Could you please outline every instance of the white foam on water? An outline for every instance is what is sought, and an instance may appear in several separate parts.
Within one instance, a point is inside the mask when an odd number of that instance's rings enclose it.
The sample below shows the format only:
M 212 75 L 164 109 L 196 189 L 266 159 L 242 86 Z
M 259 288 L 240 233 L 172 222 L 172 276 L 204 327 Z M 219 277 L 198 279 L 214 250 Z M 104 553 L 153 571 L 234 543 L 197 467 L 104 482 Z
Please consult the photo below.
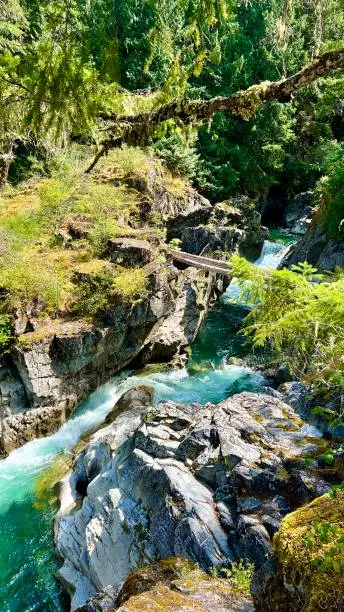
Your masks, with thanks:
M 255 263 L 258 267 L 265 269 L 277 269 L 289 247 L 279 243 L 275 243 L 271 241 L 267 240 L 264 242 L 261 254 Z
M 54 434 L 48 437 L 36 439 L 15 450 L 5 459 L 0 462 L 0 512 L 6 511 L 11 503 L 19 502 L 32 492 L 35 479 L 53 460 L 57 455 L 70 451 L 84 434 L 93 430 L 102 423 L 121 395 L 131 388 L 144 384 L 153 387 L 155 391 L 155 402 L 169 400 L 185 404 L 196 403 L 218 402 L 234 392 L 239 392 L 245 389 L 256 389 L 263 381 L 263 376 L 246 368 L 228 365 L 218 369 L 208 370 L 191 375 L 186 369 L 173 369 L 155 373 L 132 375 L 129 371 L 126 378 L 122 374 L 100 388 L 81 404 L 75 416 L 68 421 Z
M 266 240 L 263 245 L 261 253 L 259 257 L 255 262 L 258 267 L 264 269 L 277 269 L 287 250 L 289 248 L 282 244 Z M 234 277 L 222 298 L 224 302 L 234 302 L 240 303 L 241 287 L 236 284 L 236 280 Z

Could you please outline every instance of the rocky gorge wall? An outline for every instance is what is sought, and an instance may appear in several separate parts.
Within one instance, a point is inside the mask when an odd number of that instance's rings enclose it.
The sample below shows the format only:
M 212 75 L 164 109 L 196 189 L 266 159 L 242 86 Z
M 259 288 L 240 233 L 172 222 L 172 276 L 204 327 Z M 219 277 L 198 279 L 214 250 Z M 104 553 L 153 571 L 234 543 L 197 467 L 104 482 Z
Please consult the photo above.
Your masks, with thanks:
M 332 239 L 327 236 L 321 226 L 313 223 L 299 241 L 293 246 L 289 250 L 281 264 L 281 267 L 289 267 L 294 264 L 300 263 L 306 261 L 317 269 L 322 272 L 334 270 L 337 267 L 344 268 L 344 241 L 338 237 L 338 240 Z
M 223 287 L 223 281 L 214 275 L 191 269 L 179 271 L 171 265 L 148 264 L 149 292 L 147 298 L 133 305 L 123 303 L 108 311 L 106 326 L 100 327 L 82 320 L 53 323 L 34 332 L 25 334 L 25 346 L 16 346 L 7 360 L 8 365 L 1 370 L 0 389 L 1 408 L 0 453 L 6 454 L 18 446 L 36 437 L 47 435 L 57 430 L 80 401 L 136 358 L 143 363 L 160 360 L 168 360 L 193 341 L 209 305 L 217 298 Z
M 5 455 L 18 446 L 36 437 L 47 435 L 57 430 L 83 398 L 135 359 L 137 365 L 170 359 L 193 341 L 209 305 L 221 294 L 227 281 L 220 277 L 193 269 L 177 270 L 168 259 L 163 234 L 169 239 L 178 238 L 185 250 L 195 253 L 208 250 L 214 257 L 228 258 L 233 251 L 258 253 L 263 243 L 265 234 L 252 202 L 246 196 L 213 206 L 193 189 L 168 175 L 159 161 L 145 157 L 141 159 L 144 168 L 133 168 L 118 181 L 118 169 L 108 165 L 96 180 L 109 182 L 114 188 L 136 190 L 138 201 L 136 214 L 119 239 L 108 238 L 103 245 L 100 258 L 94 261 L 95 266 L 104 265 L 110 270 L 139 269 L 148 278 L 147 294 L 138 301 L 119 300 L 102 312 L 102 322 L 90 322 L 91 317 L 80 318 L 67 311 L 59 317 L 44 317 L 42 300 L 36 299 L 13 315 L 13 324 L 16 340 L 10 353 L 3 358 L 0 370 L 0 454 Z M 92 219 L 80 214 L 70 218 L 57 231 L 56 236 L 61 242 L 61 255 L 79 248 L 79 242 L 85 241 L 92 228 Z M 94 282 L 92 271 L 76 270 L 73 277 L 74 284 L 92 287 Z M 154 228 L 154 219 L 161 229 Z

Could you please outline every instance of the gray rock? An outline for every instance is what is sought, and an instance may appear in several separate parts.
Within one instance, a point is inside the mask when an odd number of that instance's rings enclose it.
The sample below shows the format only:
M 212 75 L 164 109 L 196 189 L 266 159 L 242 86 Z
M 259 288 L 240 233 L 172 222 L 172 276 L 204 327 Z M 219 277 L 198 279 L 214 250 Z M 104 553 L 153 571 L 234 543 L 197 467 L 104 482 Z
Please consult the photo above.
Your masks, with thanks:
M 302 238 L 286 253 L 285 257 L 280 264 L 280 268 L 287 267 L 306 261 L 320 271 L 332 270 L 336 267 L 344 267 L 344 240 L 340 237 L 337 239 L 327 237 L 322 227 L 313 223 Z
M 141 354 L 143 363 L 170 358 L 193 341 L 209 305 L 218 296 L 218 284 L 215 275 L 205 276 L 203 272 L 192 269 L 180 272 L 169 266 L 151 264 L 146 267 L 149 285 L 147 298 L 133 305 L 121 303 L 106 313 L 104 328 L 81 321 L 72 321 L 51 324 L 27 335 L 27 349 L 15 349 L 9 359 L 11 363 L 0 374 L 0 418 L 4 422 L 0 433 L 0 447 L 4 454 L 32 438 L 53 433 L 82 399 Z M 32 425 L 33 413 L 38 420 L 36 426 Z M 30 412 L 27 419 L 16 414 Z M 34 412 L 38 409 L 42 409 L 42 413 Z M 19 416 L 13 421 L 12 416 Z M 28 432 L 22 434 L 26 427 Z
M 271 540 L 268 532 L 262 524 L 254 524 L 256 525 L 245 526 L 239 536 L 239 541 L 244 557 L 248 561 L 253 562 L 257 568 L 261 567 L 271 556 L 272 548 Z
M 82 507 L 71 515 L 59 516 L 56 528 L 56 546 L 65 563 L 58 574 L 72 598 L 72 609 L 84 605 L 87 600 L 110 585 L 116 592 L 129 573 L 146 564 L 175 555 L 188 558 L 205 569 L 223 565 L 241 556 L 260 567 L 271 554 L 271 538 L 289 507 L 284 496 L 275 494 L 281 486 L 288 489 L 291 476 L 287 471 L 289 464 L 294 468 L 295 455 L 300 457 L 310 449 L 307 440 L 294 440 L 295 430 L 302 423 L 292 409 L 278 399 L 259 394 L 243 393 L 222 402 L 217 406 L 180 406 L 168 401 L 153 407 L 138 406 L 123 413 L 110 425 L 92 436 L 90 444 L 76 463 L 75 471 L 89 482 Z M 260 460 L 268 463 L 267 476 L 259 464 Z M 323 484 L 314 476 L 314 485 L 319 491 Z M 235 462 L 233 474 L 229 467 Z M 279 452 L 281 463 L 276 461 Z
M 252 260 L 258 257 L 265 238 L 265 233 L 261 226 L 261 219 L 256 210 L 254 202 L 245 196 L 238 196 L 214 206 L 207 224 L 196 224 L 188 226 L 182 233 L 182 250 L 198 255 L 204 252 L 219 253 L 223 259 L 223 252 L 227 256 L 236 251 Z
M 55 406 L 36 409 L 18 413 L 7 417 L 2 420 L 0 434 L 0 456 L 7 455 L 19 446 L 24 444 L 39 437 L 44 437 L 56 431 L 65 423 L 67 414 L 64 404 L 58 404 Z
M 294 408 L 298 413 L 303 414 L 306 408 L 307 404 L 307 396 L 309 395 L 309 391 L 305 385 L 299 382 L 294 381 L 282 384 L 279 389 L 282 393 L 284 397 L 284 401 Z
M 314 192 L 308 191 L 296 195 L 292 203 L 288 205 L 285 211 L 284 218 L 285 223 L 290 232 L 301 235 L 305 234 L 309 228 L 312 218 L 312 209 L 314 206 L 316 198 Z
M 294 509 L 308 503 L 317 497 L 329 492 L 330 486 L 326 481 L 321 480 L 308 471 L 301 471 L 301 470 L 292 474 L 289 481 L 289 487 L 290 497 Z
M 109 445 L 106 441 L 102 441 L 93 445 L 89 445 L 85 453 L 84 458 L 84 464 L 87 478 L 90 483 L 94 478 L 100 474 L 111 460 L 111 449 Z
M 152 249 L 150 243 L 145 240 L 141 240 L 130 238 L 121 238 L 119 239 L 109 239 L 107 242 L 106 248 L 103 254 L 104 257 L 109 259 L 114 263 L 120 264 L 122 266 L 131 268 L 142 267 L 150 262 L 152 258 Z

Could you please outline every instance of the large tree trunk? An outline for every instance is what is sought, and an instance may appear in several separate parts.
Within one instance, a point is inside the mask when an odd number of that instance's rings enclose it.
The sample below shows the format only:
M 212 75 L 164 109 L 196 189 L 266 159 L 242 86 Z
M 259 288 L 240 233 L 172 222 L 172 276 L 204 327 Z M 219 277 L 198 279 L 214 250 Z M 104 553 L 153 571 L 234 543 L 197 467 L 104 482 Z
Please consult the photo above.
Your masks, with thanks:
M 273 82 L 262 82 L 245 90 L 239 91 L 228 97 L 216 97 L 209 100 L 191 100 L 183 99 L 174 101 L 148 113 L 144 113 L 132 116 L 103 115 L 101 118 L 115 122 L 107 130 L 108 135 L 92 163 L 85 172 L 90 172 L 99 160 L 110 148 L 119 147 L 125 143 L 132 146 L 142 146 L 146 145 L 159 124 L 169 119 L 174 119 L 183 123 L 188 124 L 208 120 L 215 112 L 225 112 L 242 119 L 247 120 L 251 119 L 263 103 L 274 100 L 281 102 L 290 101 L 295 93 L 300 89 L 312 83 L 332 70 L 344 67 L 344 49 L 327 52 L 292 76 Z

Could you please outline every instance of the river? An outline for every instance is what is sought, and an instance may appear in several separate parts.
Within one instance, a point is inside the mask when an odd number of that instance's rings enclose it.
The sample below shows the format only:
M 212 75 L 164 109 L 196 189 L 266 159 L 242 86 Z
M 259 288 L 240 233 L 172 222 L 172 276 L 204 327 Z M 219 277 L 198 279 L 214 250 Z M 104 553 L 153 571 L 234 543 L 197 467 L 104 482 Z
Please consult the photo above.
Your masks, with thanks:
M 227 364 L 228 358 L 244 356 L 248 349 L 239 330 L 247 307 L 231 300 L 239 294 L 233 282 L 219 302 L 210 310 L 192 347 L 188 367 L 183 369 L 164 369 L 148 368 L 138 373 L 124 372 L 100 388 L 81 404 L 70 420 L 55 434 L 46 438 L 35 440 L 16 450 L 0 463 L 0 612 L 11 612 L 46 611 L 63 612 L 68 609 L 68 604 L 55 578 L 58 562 L 54 554 L 53 539 L 53 518 L 56 511 L 56 499 L 50 489 L 45 490 L 42 475 L 58 456 L 67 456 L 82 436 L 102 423 L 118 398 L 128 389 L 143 383 L 155 388 L 155 402 L 168 399 L 182 403 L 216 403 L 233 394 L 246 390 L 257 391 L 263 380 L 262 376 L 249 368 Z M 276 268 L 281 259 L 284 248 L 284 244 L 265 241 L 261 255 L 256 263 L 262 268 Z

